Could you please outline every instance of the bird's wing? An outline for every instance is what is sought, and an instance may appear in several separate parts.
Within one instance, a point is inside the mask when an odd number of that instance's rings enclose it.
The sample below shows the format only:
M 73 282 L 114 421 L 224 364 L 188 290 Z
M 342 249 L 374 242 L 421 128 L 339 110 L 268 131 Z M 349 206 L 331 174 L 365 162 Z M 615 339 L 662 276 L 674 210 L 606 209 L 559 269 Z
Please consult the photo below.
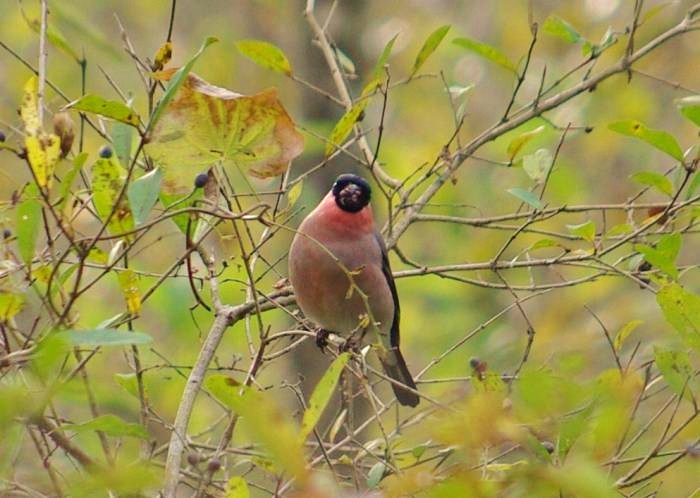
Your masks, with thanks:
M 390 345 L 393 347 L 398 348 L 400 339 L 399 329 L 400 315 L 400 307 L 398 295 L 391 269 L 386 246 L 380 233 L 375 231 L 375 238 L 380 246 L 382 259 L 382 271 L 391 292 L 394 305 L 394 315 L 390 333 Z

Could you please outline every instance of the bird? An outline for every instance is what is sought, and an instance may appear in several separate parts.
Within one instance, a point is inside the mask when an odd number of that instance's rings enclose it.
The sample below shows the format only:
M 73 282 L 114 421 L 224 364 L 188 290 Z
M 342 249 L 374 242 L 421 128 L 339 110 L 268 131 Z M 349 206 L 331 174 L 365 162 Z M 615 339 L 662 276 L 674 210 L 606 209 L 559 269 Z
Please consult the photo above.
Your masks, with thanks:
M 376 228 L 371 206 L 371 187 L 365 179 L 353 174 L 342 174 L 336 180 L 329 191 L 313 211 L 305 217 L 295 234 L 289 252 L 289 279 L 295 294 L 297 304 L 306 317 L 320 327 L 317 342 L 321 347 L 327 334 L 332 333 L 351 340 L 358 337 L 360 341 L 369 331 L 370 337 L 379 337 L 377 350 L 380 361 L 387 376 L 395 381 L 390 384 L 400 405 L 415 407 L 419 402 L 416 385 L 399 348 L 400 338 L 400 304 L 384 240 Z

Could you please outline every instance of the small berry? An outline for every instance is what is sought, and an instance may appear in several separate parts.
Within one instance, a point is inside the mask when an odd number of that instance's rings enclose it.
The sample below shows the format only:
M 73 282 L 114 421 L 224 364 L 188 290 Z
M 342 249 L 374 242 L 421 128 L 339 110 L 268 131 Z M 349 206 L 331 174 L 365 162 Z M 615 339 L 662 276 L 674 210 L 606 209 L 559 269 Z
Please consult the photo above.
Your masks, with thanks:
M 198 465 L 199 464 L 201 459 L 199 454 L 197 453 L 189 453 L 187 456 L 187 461 L 190 465 L 194 467 Z
M 585 133 L 591 133 L 593 131 L 593 127 L 589 126 L 587 126 L 586 128 L 585 126 L 585 130 L 584 128 Z
M 208 174 L 206 173 L 201 173 L 196 176 L 194 183 L 196 189 L 197 188 L 203 188 L 206 184 L 208 180 Z
M 5 142 L 6 138 L 6 136 L 4 132 L 0 131 L 0 143 L 1 143 Z
M 555 447 L 553 443 L 549 441 L 541 441 L 541 444 L 546 451 L 550 454 L 554 453 Z
M 472 369 L 478 369 L 481 363 L 480 359 L 476 357 L 472 357 L 469 361 L 469 363 Z
M 211 460 L 210 460 L 207 466 L 207 470 L 211 473 L 214 473 L 218 471 L 221 467 L 221 463 L 219 459 L 215 458 Z
M 107 146 L 109 145 L 105 145 L 100 148 L 99 152 L 99 156 L 104 159 L 108 159 L 111 158 L 113 153 L 111 147 Z
M 11 237 L 12 236 L 12 232 L 10 229 L 6 228 L 2 231 L 3 239 L 7 239 Z

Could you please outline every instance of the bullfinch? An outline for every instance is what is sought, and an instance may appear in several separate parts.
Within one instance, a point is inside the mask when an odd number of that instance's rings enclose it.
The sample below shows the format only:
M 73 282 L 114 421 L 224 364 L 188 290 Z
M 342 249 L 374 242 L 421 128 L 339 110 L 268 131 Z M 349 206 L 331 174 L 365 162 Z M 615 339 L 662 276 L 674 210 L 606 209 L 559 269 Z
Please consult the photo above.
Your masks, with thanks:
M 371 189 L 366 179 L 350 174 L 343 174 L 337 178 L 330 191 L 319 204 L 302 222 L 293 240 L 289 255 L 289 278 L 295 292 L 297 303 L 304 314 L 321 328 L 321 333 L 333 333 L 349 339 L 362 338 L 368 331 L 371 337 L 380 337 L 378 355 L 386 375 L 402 385 L 391 384 L 397 399 L 401 405 L 416 406 L 420 398 L 415 392 L 416 386 L 399 349 L 400 305 L 384 241 L 375 227 L 370 201 Z M 413 391 L 405 389 L 401 385 L 409 386 Z

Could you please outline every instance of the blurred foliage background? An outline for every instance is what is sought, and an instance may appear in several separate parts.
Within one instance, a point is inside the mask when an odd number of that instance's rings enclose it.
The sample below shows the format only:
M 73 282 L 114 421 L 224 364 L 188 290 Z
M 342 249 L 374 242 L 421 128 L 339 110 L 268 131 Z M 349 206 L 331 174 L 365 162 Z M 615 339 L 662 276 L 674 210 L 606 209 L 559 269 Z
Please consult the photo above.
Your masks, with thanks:
M 455 109 L 465 117 L 457 139 L 464 144 L 502 117 L 516 81 L 512 73 L 450 42 L 455 37 L 469 37 L 495 46 L 517 63 L 527 54 L 531 33 L 528 17 L 540 25 L 553 13 L 570 22 L 584 38 L 598 42 L 610 27 L 621 39 L 594 62 L 593 73 L 617 61 L 624 53 L 635 3 L 629 0 L 533 1 L 416 0 L 399 2 L 319 1 L 315 13 L 321 21 L 334 9 L 326 30 L 346 60 L 344 66 L 351 94 L 358 97 L 385 43 L 398 34 L 388 65 L 392 84 L 383 115 L 381 94 L 372 99 L 361 122 L 374 145 L 380 120 L 385 120 L 378 162 L 391 177 L 402 179 L 439 157 L 455 129 Z M 692 32 L 671 40 L 634 65 L 635 70 L 614 76 L 589 91 L 485 145 L 461 166 L 422 213 L 477 218 L 515 213 L 522 202 L 506 190 L 535 185 L 522 167 L 509 165 L 508 145 L 521 133 L 545 126 L 517 157 L 545 148 L 554 153 L 564 128 L 571 123 L 542 200 L 549 206 L 598 205 L 669 201 L 658 189 L 644 191 L 630 176 L 643 170 L 667 174 L 677 164 L 664 153 L 608 129 L 608 123 L 631 118 L 672 134 L 684 150 L 698 142 L 698 128 L 679 113 L 674 100 L 700 93 L 700 33 Z M 479 332 L 432 366 L 418 382 L 420 392 L 471 413 L 448 430 L 437 421 L 414 424 L 401 435 L 403 448 L 416 448 L 427 441 L 480 446 L 484 441 L 463 442 L 466 433 L 487 434 L 492 418 L 473 407 L 470 358 L 475 357 L 501 376 L 515 373 L 528 341 L 528 324 L 514 304 L 514 296 L 490 270 L 454 274 L 474 279 L 470 284 L 433 274 L 396 278 L 402 305 L 402 350 L 415 374 L 472 331 Z M 587 391 L 602 373 L 617 366 L 602 326 L 612 335 L 633 320 L 642 320 L 619 353 L 626 361 L 634 351 L 637 391 L 656 347 L 685 349 L 659 309 L 654 293 L 619 273 L 541 292 L 520 291 L 535 336 L 525 370 L 534 377 L 549 370 L 559 372 L 568 387 L 553 386 L 550 391 L 534 380 L 513 397 L 521 422 L 530 421 L 538 439 L 557 442 L 559 424 L 541 420 L 576 409 L 591 391 L 576 395 L 576 385 Z M 236 51 L 235 41 L 251 38 L 269 41 L 283 50 L 298 76 L 335 96 L 335 86 L 303 14 L 303 1 L 239 1 L 178 2 L 173 33 L 173 67 L 184 64 L 208 35 L 220 38 L 198 61 L 194 71 L 210 83 L 249 95 L 272 85 L 305 137 L 305 151 L 291 166 L 291 180 L 322 163 L 326 138 L 345 110 L 303 84 L 256 65 Z M 120 88 L 141 116 L 149 115 L 144 87 L 129 55 L 123 50 L 122 25 L 137 54 L 151 60 L 167 35 L 170 1 L 50 1 L 50 18 L 76 53 L 87 61 L 85 92 L 121 100 L 103 72 Z M 149 454 L 161 460 L 184 385 L 211 322 L 211 313 L 196 305 L 184 269 L 164 282 L 144 304 L 133 328 L 153 335 L 153 343 L 140 351 L 152 413 L 148 423 L 150 450 L 137 439 L 119 438 L 119 460 L 125 463 Z M 522 222 L 505 220 L 499 228 L 432 222 L 413 223 L 397 244 L 401 253 L 420 266 L 489 262 Z M 37 63 L 38 37 L 24 19 L 39 19 L 39 2 L 0 0 L 0 125 L 9 143 L 21 139 L 22 122 L 16 113 L 24 85 Z M 555 239 L 572 251 L 589 249 L 591 243 L 546 234 L 571 234 L 566 226 L 594 222 L 599 235 L 623 223 L 640 224 L 652 213 L 642 210 L 590 211 L 559 214 L 537 224 L 540 233 L 520 233 L 501 260 L 557 256 L 559 246 L 523 253 L 540 239 Z M 332 360 L 308 340 L 290 354 L 265 365 L 256 377 L 256 386 L 269 387 L 289 418 L 298 418 L 301 411 L 296 395 L 283 383 L 296 384 L 307 397 Z M 102 349 L 86 365 L 98 410 L 138 422 L 139 402 L 114 375 L 131 373 L 130 357 L 120 349 Z M 134 247 L 130 259 L 143 293 L 184 252 L 184 237 L 173 223 L 161 223 Z M 515 109 L 536 95 L 545 66 L 547 86 L 584 60 L 580 46 L 540 32 Z M 635 402 L 635 387 L 623 384 L 613 396 L 627 401 L 606 406 L 587 443 L 586 458 L 601 463 L 612 456 Z M 234 305 L 245 301 L 246 275 L 234 235 L 223 228 L 208 242 L 219 263 L 228 261 L 220 276 L 223 301 Z M 368 173 L 354 158 L 340 154 L 304 180 L 292 226 L 297 226 L 341 172 Z M 117 278 L 103 278 L 78 303 L 79 328 L 91 328 L 125 310 Z M 241 380 L 252 360 L 246 336 L 258 334 L 253 316 L 228 330 L 211 366 Z M 6 482 L 26 482 L 51 496 L 50 476 L 43 470 L 30 438 L 24 435 L 15 453 L 2 456 Z M 642 490 L 639 496 L 689 497 L 700 485 L 699 458 L 684 458 Z M 0 156 L 0 226 L 15 231 L 12 194 L 32 179 L 24 160 L 4 152 Z M 258 265 L 258 288 L 267 293 L 286 275 L 286 255 L 293 233 L 280 230 L 259 254 L 274 266 Z M 543 266 L 501 272 L 512 286 L 530 286 L 591 276 L 591 267 Z M 223 429 L 222 410 L 209 396 L 199 396 L 190 425 L 189 434 L 202 434 L 200 453 L 207 455 Z M 637 47 L 680 21 L 693 2 L 646 2 L 643 11 L 656 13 L 637 30 Z M 73 57 L 50 45 L 47 77 L 72 100 L 81 96 L 81 67 Z M 91 419 L 83 386 L 76 377 L 52 398 L 63 421 L 77 423 Z M 688 229 L 678 261 L 685 290 L 700 292 L 697 233 Z M 415 78 L 408 80 L 417 53 L 427 36 L 441 25 L 452 25 L 446 38 Z M 277 332 L 297 327 L 287 312 L 264 313 L 264 327 Z M 679 431 L 671 448 L 683 448 L 699 438 L 700 422 L 694 420 Z M 28 329 L 42 302 L 31 293 L 17 323 Z M 100 441 L 94 432 L 81 432 L 72 439 L 99 459 Z M 87 128 L 83 147 L 92 163 L 105 140 Z M 508 496 L 550 496 L 547 488 L 527 490 L 526 478 L 507 491 Z M 644 435 L 637 455 L 644 455 L 662 433 L 663 423 Z M 565 488 L 565 496 L 576 496 L 590 476 L 573 468 L 574 489 Z M 663 404 L 653 398 L 633 426 L 638 430 Z M 66 102 L 50 88 L 45 99 L 49 113 L 59 110 Z M 377 194 L 374 208 L 381 227 L 388 218 L 387 201 Z M 277 190 L 280 180 L 249 180 L 257 191 Z M 226 478 L 244 468 L 233 454 L 224 466 Z M 275 481 L 253 471 L 251 479 L 267 490 L 275 489 Z M 580 81 L 587 68 L 563 80 L 554 93 Z M 78 221 L 79 231 L 91 234 L 98 225 L 88 218 Z M 392 252 L 394 272 L 413 268 Z M 382 435 L 374 424 L 361 437 L 367 442 Z M 12 396 L 0 397 L 0 411 L 11 413 Z M 84 481 L 72 493 L 97 496 Z M 677 189 L 682 179 L 682 167 L 668 174 Z M 79 470 L 61 463 L 58 480 Z M 621 264 L 622 271 L 635 272 L 641 260 Z M 134 490 L 140 479 L 156 487 L 148 474 L 133 476 Z M 694 408 L 686 401 L 677 409 L 687 416 Z M 473 464 L 487 460 L 494 453 L 474 456 Z M 109 135 L 111 122 L 96 120 Z M 473 496 L 497 496 L 484 488 Z M 365 475 L 374 462 L 358 466 Z M 379 387 L 385 398 L 390 396 L 388 386 Z M 242 176 L 233 183 L 247 189 Z M 39 397 L 42 387 L 30 382 Z M 13 250 L 11 237 L 4 250 Z

